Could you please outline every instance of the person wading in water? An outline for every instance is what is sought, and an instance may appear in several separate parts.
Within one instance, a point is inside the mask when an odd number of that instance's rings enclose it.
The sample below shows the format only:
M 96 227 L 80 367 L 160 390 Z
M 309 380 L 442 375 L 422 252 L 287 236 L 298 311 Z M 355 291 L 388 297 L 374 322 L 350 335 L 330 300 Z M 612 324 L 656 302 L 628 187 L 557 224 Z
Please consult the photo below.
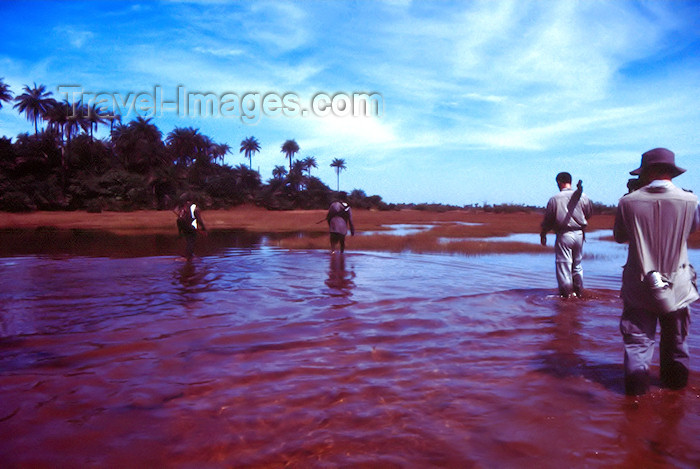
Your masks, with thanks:
M 345 249 L 345 238 L 349 227 L 352 237 L 355 233 L 352 217 L 352 211 L 345 197 L 342 193 L 338 200 L 334 201 L 329 208 L 326 217 L 329 227 L 330 244 L 332 253 L 336 252 L 336 247 L 339 243 L 341 254 Z
M 556 274 L 560 295 L 565 298 L 573 296 L 581 296 L 583 292 L 583 271 L 581 263 L 583 256 L 583 246 L 588 219 L 592 216 L 592 205 L 588 197 L 584 194 L 581 181 L 579 181 L 576 192 L 571 188 L 572 176 L 567 172 L 562 172 L 556 175 L 556 181 L 560 191 L 549 200 L 541 226 L 541 244 L 546 246 L 546 233 L 551 230 L 556 232 L 555 249 Z
M 614 227 L 614 237 L 617 242 L 629 244 L 627 261 L 623 270 L 621 294 L 623 305 L 620 327 L 624 345 L 625 392 L 631 396 L 647 393 L 650 385 L 650 367 L 654 353 L 657 322 L 660 326 L 659 369 L 661 385 L 673 389 L 680 389 L 686 386 L 689 378 L 689 349 L 687 338 L 690 322 L 690 305 L 700 297 L 697 290 L 697 276 L 689 262 L 687 243 L 689 234 L 700 228 L 700 210 L 697 196 L 674 185 L 671 180 L 686 171 L 676 165 L 674 152 L 664 148 L 655 148 L 643 154 L 640 167 L 629 173 L 639 177 L 640 182 L 631 185 L 638 188 L 619 200 Z
M 186 197 L 184 203 L 175 211 L 178 217 L 177 222 L 178 232 L 180 236 L 185 237 L 186 243 L 186 259 L 193 259 L 195 245 L 198 232 L 206 233 L 206 228 L 203 221 L 200 210 L 190 197 Z

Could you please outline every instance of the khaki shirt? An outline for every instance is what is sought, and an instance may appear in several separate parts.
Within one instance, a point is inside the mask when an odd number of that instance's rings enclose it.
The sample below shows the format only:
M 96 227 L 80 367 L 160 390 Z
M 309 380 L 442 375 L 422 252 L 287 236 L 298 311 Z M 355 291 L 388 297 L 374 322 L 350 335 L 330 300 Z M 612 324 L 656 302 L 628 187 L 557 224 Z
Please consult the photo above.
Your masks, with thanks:
M 585 229 L 592 214 L 592 205 L 585 193 L 580 193 L 580 200 L 572 200 L 575 193 L 574 189 L 563 189 L 549 200 L 546 208 L 544 218 L 541 226 L 543 233 L 552 230 L 558 233 L 568 231 L 572 231 Z
M 648 185 L 621 198 L 618 205 L 614 228 L 614 238 L 619 243 L 629 242 L 628 256 L 623 273 L 621 296 L 627 305 L 642 308 L 650 308 L 653 303 L 648 289 L 643 282 L 644 275 L 651 271 L 658 271 L 672 280 L 677 309 L 682 309 L 699 298 L 695 282 L 695 273 L 689 262 L 687 248 L 687 241 L 689 234 L 697 229 L 700 222 L 700 215 L 697 196 L 678 188 L 669 181 L 654 181 Z

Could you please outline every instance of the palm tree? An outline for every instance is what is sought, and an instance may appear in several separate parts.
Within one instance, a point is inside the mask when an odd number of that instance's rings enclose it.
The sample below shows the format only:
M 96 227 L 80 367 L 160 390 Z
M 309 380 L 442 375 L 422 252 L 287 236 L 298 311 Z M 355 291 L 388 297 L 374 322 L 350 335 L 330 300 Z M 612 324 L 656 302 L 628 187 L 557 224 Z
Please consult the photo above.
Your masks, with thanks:
M 294 139 L 285 141 L 281 148 L 281 152 L 285 153 L 286 157 L 289 157 L 289 161 L 290 173 L 292 170 L 292 159 L 295 154 L 300 151 L 300 147 Z
M 248 157 L 249 161 L 250 169 L 252 169 L 252 155 L 255 153 L 260 151 L 260 145 L 256 138 L 252 136 L 242 140 L 239 153 L 244 152 L 244 157 Z
M 232 172 L 237 188 L 243 192 L 248 199 L 252 199 L 254 195 L 261 185 L 260 177 L 259 173 L 248 168 L 243 163 L 232 169 Z
M 345 160 L 343 159 L 335 158 L 331 164 L 329 165 L 335 169 L 337 176 L 337 191 L 339 191 L 339 175 L 342 170 L 346 169 Z
M 78 116 L 78 106 L 70 103 L 66 100 L 59 102 L 54 101 L 46 112 L 44 118 L 48 123 L 47 128 L 60 136 L 62 146 L 66 142 L 69 147 L 72 137 L 76 134 L 82 123 Z M 76 110 L 74 113 L 74 107 Z
M 119 120 L 110 132 L 110 137 L 113 145 L 121 139 L 125 138 L 125 136 L 128 132 L 128 126 L 121 122 L 121 116 L 119 116 Z
M 83 132 L 87 135 L 90 130 L 92 129 L 92 125 L 88 118 L 89 110 L 88 105 L 81 103 L 77 106 L 76 111 L 75 118 L 79 127 L 83 130 Z
M 146 140 L 151 143 L 161 141 L 162 137 L 162 134 L 155 124 L 151 123 L 152 118 L 145 118 L 138 116 L 135 120 L 131 121 L 128 125 L 133 128 L 138 137 Z
M 35 130 L 35 134 L 38 134 L 38 119 L 44 119 L 47 111 L 55 101 L 51 97 L 52 93 L 47 91 L 44 85 L 37 86 L 34 82 L 34 88 L 31 88 L 27 85 L 24 86 L 24 93 L 14 98 L 15 103 L 14 107 L 21 113 L 26 114 L 27 119 L 34 122 Z
M 231 148 L 228 144 L 213 144 L 212 151 L 214 161 L 221 160 L 223 164 L 225 155 L 230 152 Z
M 318 168 L 316 159 L 314 156 L 310 156 L 305 158 L 302 162 L 304 166 L 308 173 L 308 177 L 312 177 L 311 176 L 310 172 L 312 167 L 314 168 Z
M 0 110 L 2 107 L 2 103 L 4 102 L 8 103 L 12 101 L 13 97 L 12 98 L 12 93 L 8 85 L 3 82 L 4 78 L 0 78 Z
M 114 131 L 115 125 L 115 121 L 117 125 L 120 125 L 122 119 L 120 114 L 113 113 L 104 117 L 107 121 L 108 119 L 110 123 L 110 134 Z
M 297 160 L 293 162 L 293 168 L 289 173 L 287 179 L 292 186 L 298 191 L 304 189 L 306 181 L 306 178 L 303 174 L 305 167 L 302 161 Z
M 283 166 L 278 165 L 273 168 L 272 173 L 272 174 L 275 179 L 283 179 L 287 172 L 286 168 Z
M 70 105 L 66 102 L 57 102 L 48 109 L 45 116 L 48 123 L 47 128 L 51 131 L 59 135 L 62 144 L 63 144 L 64 138 L 65 127 L 71 112 Z
M 202 135 L 198 133 L 198 130 L 191 127 L 187 128 L 179 128 L 175 127 L 166 137 L 166 142 L 173 154 L 174 159 L 177 163 L 186 167 L 195 160 L 196 160 L 201 150 L 201 139 Z
M 111 134 L 116 154 L 121 160 L 125 167 L 129 170 L 144 174 L 152 172 L 166 162 L 161 131 L 148 119 L 139 116 L 126 126 L 122 125 Z
M 87 115 L 85 116 L 86 120 L 89 125 L 91 140 L 93 137 L 93 126 L 95 131 L 97 130 L 99 124 L 103 124 L 107 122 L 107 117 L 103 112 L 102 108 L 98 108 L 94 103 L 90 106 L 85 108 Z
M 50 102 L 45 112 L 43 118 L 48 122 L 47 130 L 55 134 L 59 141 L 61 160 L 61 179 L 64 190 L 66 185 L 67 169 L 67 161 L 70 156 L 71 140 L 73 136 L 81 125 L 81 119 L 79 119 L 79 106 L 70 103 L 66 100 L 60 103 L 50 98 Z
M 201 166 L 209 166 L 211 162 L 216 160 L 217 156 L 217 152 L 216 145 L 210 137 L 202 134 L 197 134 L 195 138 L 196 154 L 195 163 Z
M 66 115 L 66 121 L 64 125 L 64 133 L 67 139 L 69 145 L 73 135 L 77 135 L 79 133 L 79 129 L 84 127 L 83 120 L 80 115 L 80 112 L 76 110 L 75 106 L 65 101 L 63 105 L 63 109 Z

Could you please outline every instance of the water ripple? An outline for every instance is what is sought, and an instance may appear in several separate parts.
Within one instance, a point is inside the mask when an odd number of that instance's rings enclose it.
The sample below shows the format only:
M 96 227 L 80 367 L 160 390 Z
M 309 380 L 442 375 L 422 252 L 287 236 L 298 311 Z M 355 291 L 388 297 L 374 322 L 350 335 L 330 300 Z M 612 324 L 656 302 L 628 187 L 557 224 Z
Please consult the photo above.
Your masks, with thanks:
M 660 390 L 632 403 L 622 395 L 619 281 L 619 269 L 625 254 L 590 241 L 591 257 L 584 263 L 589 294 L 584 300 L 563 301 L 556 296 L 553 259 L 550 255 L 491 255 L 478 257 L 354 252 L 341 256 L 318 251 L 292 251 L 240 243 L 188 262 L 170 255 L 130 257 L 28 256 L 0 259 L 0 390 L 0 459 L 10 466 L 55 466 L 356 467 L 522 467 L 531 465 L 621 467 L 643 460 L 648 467 L 692 467 L 700 458 L 700 448 L 694 436 L 700 428 L 700 380 L 693 374 L 690 387 L 680 394 Z M 691 348 L 699 348 L 698 335 L 691 335 Z

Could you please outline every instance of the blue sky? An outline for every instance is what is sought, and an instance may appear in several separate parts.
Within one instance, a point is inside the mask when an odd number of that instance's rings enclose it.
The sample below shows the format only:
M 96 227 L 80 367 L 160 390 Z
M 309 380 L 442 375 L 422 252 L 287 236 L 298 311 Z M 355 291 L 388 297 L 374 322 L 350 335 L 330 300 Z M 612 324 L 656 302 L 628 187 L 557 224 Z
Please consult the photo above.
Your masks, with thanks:
M 234 165 L 247 162 L 238 151 L 242 139 L 255 135 L 263 149 L 252 161 L 266 181 L 275 165 L 286 164 L 280 148 L 285 140 L 295 138 L 301 149 L 299 157 L 315 156 L 320 167 L 312 172 L 335 189 L 335 175 L 329 164 L 335 158 L 343 158 L 348 166 L 339 179 L 342 190 L 359 188 L 393 202 L 436 202 L 456 204 L 509 203 L 544 205 L 556 189 L 553 177 L 563 169 L 582 181 L 592 200 L 613 205 L 624 192 L 629 171 L 639 166 L 641 152 L 660 146 L 672 149 L 688 172 L 675 180 L 680 186 L 700 192 L 700 3 L 677 1 L 425 1 L 276 1 L 48 2 L 0 0 L 0 75 L 17 95 L 25 84 L 44 84 L 59 99 L 58 86 L 75 85 L 85 92 L 120 94 L 148 93 L 159 87 L 166 100 L 176 98 L 178 85 L 194 93 L 294 93 L 303 104 L 317 94 L 379 93 L 384 103 L 380 117 L 261 116 L 254 125 L 233 117 L 185 115 L 164 111 L 152 121 L 166 134 L 176 127 L 193 127 L 234 149 L 225 162 Z M 0 134 L 9 136 L 32 131 L 32 124 L 6 104 L 0 110 Z

